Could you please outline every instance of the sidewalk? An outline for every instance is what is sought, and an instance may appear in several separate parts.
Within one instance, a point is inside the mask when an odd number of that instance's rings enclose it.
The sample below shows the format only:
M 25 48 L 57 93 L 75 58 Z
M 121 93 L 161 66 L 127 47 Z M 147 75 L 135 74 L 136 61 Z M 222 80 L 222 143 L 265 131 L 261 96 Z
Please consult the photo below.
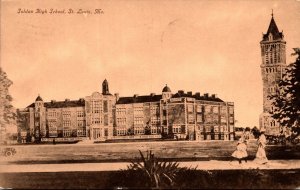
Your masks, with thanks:
M 127 169 L 127 166 L 131 163 L 124 162 L 119 163 L 82 163 L 60 164 L 30 164 L 22 165 L 24 164 L 12 165 L 0 165 L 0 173 L 15 173 L 38 172 L 61 172 L 84 171 L 117 171 L 121 169 Z M 253 169 L 276 170 L 283 170 L 300 169 L 300 160 L 270 160 L 269 163 L 263 165 L 255 163 L 253 161 L 249 161 L 246 163 L 239 164 L 237 160 L 230 163 L 229 161 L 220 161 L 212 160 L 210 161 L 206 161 L 184 162 L 180 162 L 179 167 L 189 167 L 193 168 L 197 167 L 198 170 L 242 170 Z

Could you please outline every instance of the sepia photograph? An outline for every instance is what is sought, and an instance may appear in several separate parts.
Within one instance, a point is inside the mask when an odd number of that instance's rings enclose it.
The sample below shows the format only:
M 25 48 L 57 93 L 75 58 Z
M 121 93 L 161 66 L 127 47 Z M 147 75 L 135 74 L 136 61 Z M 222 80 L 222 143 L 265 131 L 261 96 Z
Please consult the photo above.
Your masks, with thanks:
M 0 0 L 0 189 L 296 189 L 300 188 L 300 0 L 6 0 Z

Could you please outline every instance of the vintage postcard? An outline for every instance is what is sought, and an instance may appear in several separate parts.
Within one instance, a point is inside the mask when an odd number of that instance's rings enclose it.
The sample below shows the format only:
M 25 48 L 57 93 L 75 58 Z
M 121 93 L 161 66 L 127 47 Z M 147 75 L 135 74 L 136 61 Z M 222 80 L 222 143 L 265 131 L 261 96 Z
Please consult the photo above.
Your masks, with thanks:
M 0 188 L 9 189 L 130 189 L 169 188 L 198 189 L 216 188 L 221 189 L 299 188 L 300 184 L 300 114 L 300 0 L 253 0 L 163 0 L 159 1 L 143 0 L 1 0 L 0 57 Z

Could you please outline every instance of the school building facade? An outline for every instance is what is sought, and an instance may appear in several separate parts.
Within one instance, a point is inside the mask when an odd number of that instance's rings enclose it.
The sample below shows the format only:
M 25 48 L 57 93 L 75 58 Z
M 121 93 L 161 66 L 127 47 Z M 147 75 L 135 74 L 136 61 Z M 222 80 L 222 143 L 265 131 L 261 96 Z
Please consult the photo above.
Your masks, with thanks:
M 26 123 L 21 130 L 23 138 L 30 136 L 33 141 L 49 141 L 54 139 L 75 140 L 82 140 L 87 139 L 95 141 L 102 140 L 133 139 L 154 139 L 169 138 L 181 140 L 234 140 L 234 102 L 224 102 L 214 94 L 210 95 L 206 93 L 202 95 L 198 92 L 194 94 L 191 92 L 185 92 L 180 90 L 174 94 L 167 85 L 162 89 L 162 94 L 157 95 L 153 93 L 141 96 L 136 95 L 129 97 L 120 97 L 117 93 L 113 95 L 109 92 L 108 80 L 104 80 L 102 84 L 102 92 L 95 92 L 88 96 L 75 100 L 54 101 L 44 102 L 42 98 L 38 96 L 35 101 L 23 110 L 22 114 L 27 116 Z

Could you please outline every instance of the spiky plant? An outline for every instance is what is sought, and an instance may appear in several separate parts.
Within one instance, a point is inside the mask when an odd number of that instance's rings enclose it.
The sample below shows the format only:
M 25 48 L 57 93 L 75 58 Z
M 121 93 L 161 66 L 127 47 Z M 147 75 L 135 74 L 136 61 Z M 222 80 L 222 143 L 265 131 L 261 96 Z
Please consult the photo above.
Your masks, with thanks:
M 146 158 L 140 150 L 139 150 L 142 162 L 136 161 L 137 162 L 132 162 L 128 167 L 128 171 L 133 171 L 140 172 L 146 176 L 146 183 L 152 187 L 158 188 L 165 187 L 171 187 L 175 185 L 177 176 L 180 172 L 188 170 L 196 170 L 196 168 L 188 168 L 184 167 L 184 168 L 179 167 L 179 163 L 175 162 L 159 162 L 152 152 L 147 150 L 147 153 Z

